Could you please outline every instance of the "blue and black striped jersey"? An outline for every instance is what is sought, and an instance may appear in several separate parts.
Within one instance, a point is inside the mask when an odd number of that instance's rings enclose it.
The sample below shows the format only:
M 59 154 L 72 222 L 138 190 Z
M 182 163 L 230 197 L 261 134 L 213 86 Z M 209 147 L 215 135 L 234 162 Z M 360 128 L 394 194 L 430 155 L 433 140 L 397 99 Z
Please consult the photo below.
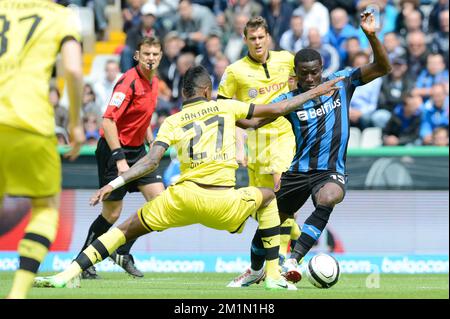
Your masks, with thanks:
M 285 116 L 291 124 L 295 136 L 296 144 L 296 152 L 289 170 L 291 172 L 307 172 L 313 170 L 334 170 L 345 175 L 346 154 L 349 136 L 349 108 L 350 100 L 357 86 L 363 85 L 361 78 L 361 72 L 360 68 L 353 68 L 355 69 L 343 70 L 333 73 L 324 80 L 330 80 L 342 76 L 346 78 L 338 83 L 339 90 L 336 90 L 332 96 L 322 96 L 319 98 L 308 102 L 304 104 L 297 110 L 286 115 Z M 289 92 L 281 95 L 271 102 L 278 102 L 293 97 L 303 92 L 299 89 Z

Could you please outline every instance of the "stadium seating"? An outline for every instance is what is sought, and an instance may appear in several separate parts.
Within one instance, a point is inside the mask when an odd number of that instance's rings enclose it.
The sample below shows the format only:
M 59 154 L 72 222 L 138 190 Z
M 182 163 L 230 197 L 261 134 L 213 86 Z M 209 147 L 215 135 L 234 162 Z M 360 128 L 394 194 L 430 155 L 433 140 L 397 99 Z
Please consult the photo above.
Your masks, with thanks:
M 361 138 L 360 147 L 363 148 L 372 148 L 382 146 L 382 129 L 377 127 L 368 127 L 363 130 L 361 134 Z
M 361 131 L 359 128 L 355 127 L 350 127 L 350 132 L 348 148 L 358 148 L 360 147 L 361 139 Z

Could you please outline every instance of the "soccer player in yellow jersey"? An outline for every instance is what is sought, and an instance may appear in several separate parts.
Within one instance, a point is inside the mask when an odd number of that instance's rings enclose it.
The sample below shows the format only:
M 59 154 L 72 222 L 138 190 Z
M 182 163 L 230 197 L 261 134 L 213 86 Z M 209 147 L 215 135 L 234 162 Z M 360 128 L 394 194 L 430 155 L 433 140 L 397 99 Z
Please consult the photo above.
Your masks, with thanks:
M 272 188 L 250 187 L 235 189 L 235 171 L 238 167 L 235 156 L 235 122 L 254 117 L 265 117 L 274 118 L 288 113 L 308 100 L 333 90 L 335 85 L 340 79 L 328 82 L 306 94 L 272 105 L 257 105 L 231 100 L 211 101 L 212 84 L 209 74 L 203 66 L 189 68 L 185 75 L 182 90 L 184 99 L 183 110 L 167 118 L 162 125 L 155 141 L 148 154 L 120 176 L 99 190 L 91 199 L 92 206 L 105 199 L 112 191 L 137 178 L 155 170 L 168 147 L 172 145 L 177 149 L 181 174 L 176 184 L 169 187 L 160 195 L 140 208 L 136 213 L 117 228 L 112 229 L 98 238 L 76 258 L 66 270 L 54 276 L 35 278 L 35 287 L 64 287 L 78 284 L 79 274 L 85 269 L 106 258 L 120 246 L 126 242 L 153 231 L 162 231 L 172 227 L 179 227 L 199 223 L 211 228 L 237 233 L 241 232 L 248 217 L 252 216 L 258 221 L 266 256 L 266 274 L 265 287 L 272 290 L 297 288 L 289 283 L 279 274 L 278 259 L 280 223 L 278 211 Z
M 279 95 L 290 91 L 288 84 L 290 77 L 294 72 L 294 57 L 289 51 L 270 51 L 269 48 L 271 39 L 268 26 L 264 18 L 257 17 L 249 20 L 244 29 L 244 38 L 249 52 L 247 56 L 228 66 L 221 80 L 218 91 L 218 99 L 227 99 L 234 98 L 240 101 L 254 103 L 269 103 Z M 243 152 L 243 131 L 239 129 L 237 133 L 238 162 L 248 166 L 249 186 L 267 187 L 278 190 L 281 174 L 288 170 L 294 155 L 295 141 L 291 125 L 283 116 L 276 120 L 256 130 L 248 130 L 247 139 L 248 159 L 241 160 Z M 229 283 L 228 287 L 237 287 L 246 286 L 261 279 L 264 273 L 258 270 L 263 269 L 264 257 L 264 249 L 253 245 L 251 249 L 252 261 L 251 267 L 241 276 Z M 297 239 L 300 234 L 299 228 L 292 218 L 288 218 L 281 226 L 281 233 L 280 256 L 286 256 L 289 239 Z
M 39 267 L 56 235 L 58 224 L 59 195 L 61 187 L 61 165 L 57 147 L 53 108 L 49 102 L 49 81 L 58 51 L 62 56 L 62 63 L 67 83 L 70 105 L 70 133 L 72 141 L 72 149 L 65 155 L 70 159 L 75 159 L 85 138 L 79 118 L 82 96 L 82 70 L 81 47 L 78 41 L 80 36 L 75 18 L 68 9 L 49 1 L 37 0 L 0 0 L 0 205 L 5 194 L 13 196 L 22 196 L 31 198 L 32 211 L 24 236 L 18 245 L 19 267 L 15 274 L 12 287 L 7 298 L 26 298 Z

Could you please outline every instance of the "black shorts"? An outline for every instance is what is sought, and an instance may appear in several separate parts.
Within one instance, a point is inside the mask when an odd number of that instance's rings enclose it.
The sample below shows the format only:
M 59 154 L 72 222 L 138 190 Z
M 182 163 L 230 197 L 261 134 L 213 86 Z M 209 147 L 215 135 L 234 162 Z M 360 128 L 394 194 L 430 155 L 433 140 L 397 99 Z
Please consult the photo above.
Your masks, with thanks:
M 99 182 L 99 186 L 102 187 L 116 178 L 118 174 L 116 163 L 111 157 L 111 151 L 105 139 L 100 137 L 95 153 L 97 162 Z M 131 182 L 113 191 L 107 199 L 109 201 L 118 201 L 123 199 L 127 192 L 139 192 L 138 186 L 156 183 L 162 183 L 162 175 L 158 169 L 153 172 Z M 127 162 L 130 167 L 147 154 L 144 145 L 137 147 L 123 147 L 123 148 Z
M 335 183 L 341 187 L 345 197 L 347 177 L 335 171 L 327 170 L 324 171 L 316 170 L 304 173 L 300 172 L 286 172 L 282 174 L 280 190 L 276 194 L 278 208 L 280 212 L 293 216 L 304 204 L 311 195 L 315 195 L 326 183 Z M 315 196 L 311 197 L 315 206 Z

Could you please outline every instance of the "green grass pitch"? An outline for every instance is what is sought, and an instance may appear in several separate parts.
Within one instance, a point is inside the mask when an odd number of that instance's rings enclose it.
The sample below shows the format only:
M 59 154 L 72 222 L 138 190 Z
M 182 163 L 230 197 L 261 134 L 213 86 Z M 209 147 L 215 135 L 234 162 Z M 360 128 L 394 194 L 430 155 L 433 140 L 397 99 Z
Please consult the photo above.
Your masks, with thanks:
M 427 299 L 449 299 L 449 274 L 419 275 L 402 275 L 380 274 L 378 288 L 367 288 L 366 283 L 368 276 L 363 274 L 342 274 L 338 283 L 330 289 L 319 289 L 312 286 L 305 277 L 297 285 L 298 291 L 266 291 L 261 284 L 243 288 L 230 288 L 224 287 L 236 274 L 210 273 L 146 273 L 143 279 L 134 279 L 123 273 L 99 273 L 101 280 L 82 280 L 80 289 L 66 289 L 32 288 L 28 298 L 63 299 L 180 299 L 323 299 Z M 13 272 L 0 272 L 0 299 L 5 297 L 12 283 Z M 43 273 L 39 275 L 49 275 L 49 273 Z M 377 282 L 372 281 L 372 285 Z

